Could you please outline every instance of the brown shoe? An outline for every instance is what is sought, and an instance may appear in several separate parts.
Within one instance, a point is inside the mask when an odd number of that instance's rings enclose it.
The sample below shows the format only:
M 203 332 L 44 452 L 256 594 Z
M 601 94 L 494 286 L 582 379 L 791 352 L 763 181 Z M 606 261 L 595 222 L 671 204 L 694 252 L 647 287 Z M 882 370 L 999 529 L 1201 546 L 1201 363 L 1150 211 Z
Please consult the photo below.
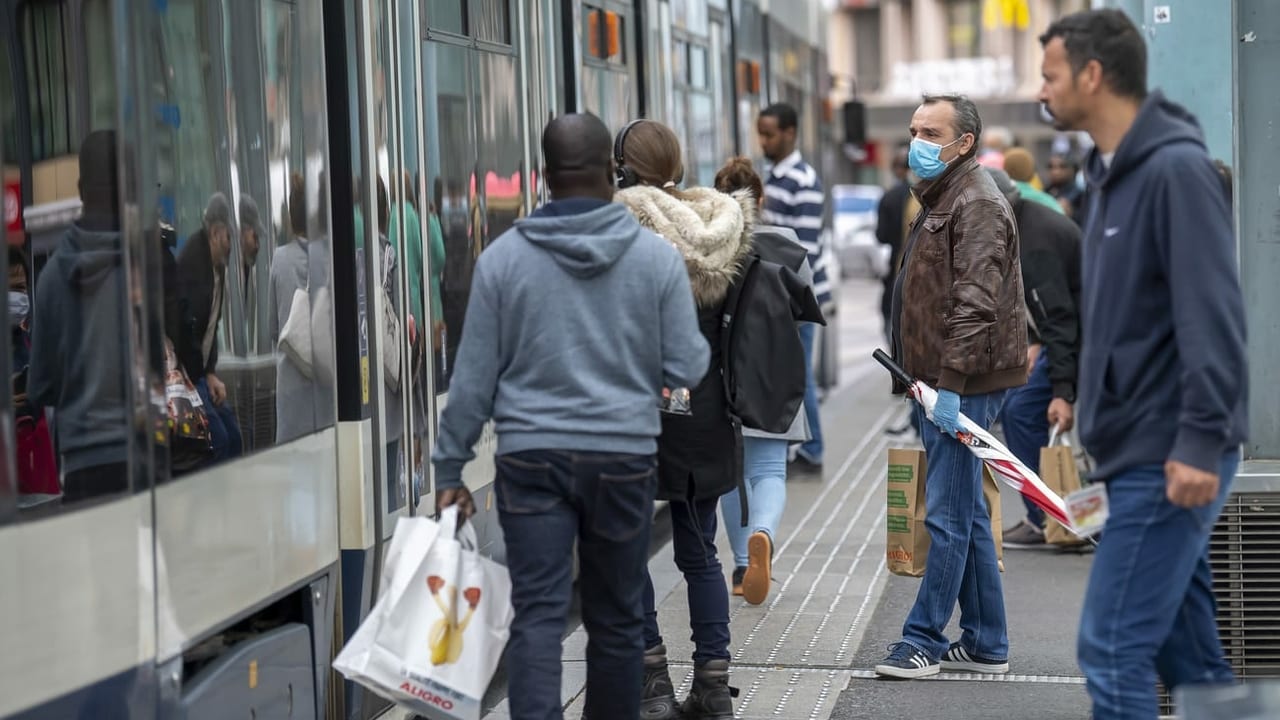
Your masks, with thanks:
M 762 531 L 757 531 L 750 536 L 748 542 L 748 565 L 743 578 L 742 586 L 744 599 L 749 603 L 755 605 L 761 605 L 767 598 L 770 588 L 771 576 L 771 560 L 773 552 L 772 542 L 768 534 Z
M 733 572 L 732 579 L 732 596 L 743 596 L 743 580 L 747 567 L 736 567 Z

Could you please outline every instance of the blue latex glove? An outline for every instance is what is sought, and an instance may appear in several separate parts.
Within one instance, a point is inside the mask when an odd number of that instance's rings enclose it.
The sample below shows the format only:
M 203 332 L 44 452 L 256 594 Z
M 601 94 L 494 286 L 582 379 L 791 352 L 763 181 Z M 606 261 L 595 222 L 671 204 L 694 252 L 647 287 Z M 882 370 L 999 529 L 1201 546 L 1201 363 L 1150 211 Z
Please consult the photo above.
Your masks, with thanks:
M 953 437 L 962 429 L 959 422 L 960 400 L 959 395 L 952 391 L 941 389 L 938 392 L 938 399 L 933 411 L 933 422 L 943 432 Z

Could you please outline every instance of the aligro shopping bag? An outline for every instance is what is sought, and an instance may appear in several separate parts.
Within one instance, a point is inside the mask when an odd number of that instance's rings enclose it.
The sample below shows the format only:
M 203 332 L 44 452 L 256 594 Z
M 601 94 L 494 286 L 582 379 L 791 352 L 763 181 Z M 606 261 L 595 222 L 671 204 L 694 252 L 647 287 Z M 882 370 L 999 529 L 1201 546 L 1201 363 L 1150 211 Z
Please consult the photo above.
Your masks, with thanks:
M 926 525 L 925 485 L 926 469 L 925 454 L 922 450 L 889 449 L 887 473 L 886 552 L 887 567 L 891 573 L 904 576 L 920 577 L 924 574 L 930 539 Z
M 505 567 L 477 553 L 475 532 L 471 524 L 458 525 L 457 509 L 446 508 L 429 543 L 405 543 L 388 551 L 388 578 L 382 598 L 333 664 L 341 673 L 371 690 L 431 720 L 479 720 L 482 699 L 504 650 L 513 616 L 510 579 Z M 431 534 L 420 526 L 435 523 L 424 518 L 400 519 L 395 535 L 405 531 L 422 539 Z
M 926 488 L 927 466 L 926 455 L 922 450 L 900 449 L 889 449 L 887 474 L 886 543 L 886 566 L 892 574 L 911 577 L 924 576 L 931 541 L 926 523 Z M 983 493 L 990 515 L 993 535 L 1000 571 L 1004 571 L 1002 556 L 1002 515 L 999 489 L 990 473 L 984 467 L 983 476 Z

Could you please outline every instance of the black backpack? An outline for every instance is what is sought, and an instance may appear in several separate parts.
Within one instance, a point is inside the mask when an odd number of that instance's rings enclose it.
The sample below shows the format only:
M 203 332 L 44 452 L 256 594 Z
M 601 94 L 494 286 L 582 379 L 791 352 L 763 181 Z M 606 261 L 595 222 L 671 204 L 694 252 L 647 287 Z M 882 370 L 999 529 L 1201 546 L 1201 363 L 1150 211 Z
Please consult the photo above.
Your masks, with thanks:
M 726 296 L 722 318 L 721 347 L 722 374 L 727 402 L 734 417 L 746 427 L 770 433 L 786 433 L 803 402 L 806 384 L 805 356 L 796 323 L 802 321 L 825 323 L 819 306 L 810 287 L 790 268 L 764 259 L 752 253 Z

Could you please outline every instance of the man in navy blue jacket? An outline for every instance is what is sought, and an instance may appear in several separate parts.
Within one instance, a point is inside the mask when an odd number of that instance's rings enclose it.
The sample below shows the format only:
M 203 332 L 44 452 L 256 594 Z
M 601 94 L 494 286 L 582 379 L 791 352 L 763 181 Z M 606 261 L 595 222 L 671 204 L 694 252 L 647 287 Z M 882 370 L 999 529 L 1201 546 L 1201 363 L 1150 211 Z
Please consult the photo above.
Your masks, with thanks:
M 1085 165 L 1091 193 L 1082 258 L 1082 343 L 1078 395 L 1081 440 L 1097 461 L 1096 479 L 1106 481 L 1111 511 L 1093 566 L 1078 639 L 1078 660 L 1086 676 L 1095 720 L 1156 720 L 1155 674 L 1170 688 L 1183 684 L 1231 682 L 1232 674 L 1219 642 L 1207 543 L 1238 466 L 1247 428 L 1245 328 L 1229 202 L 1193 115 L 1146 87 L 1146 47 L 1138 30 L 1119 10 L 1096 10 L 1061 18 L 1042 36 L 1044 85 L 1040 96 L 1061 129 L 1087 130 L 1096 144 Z

